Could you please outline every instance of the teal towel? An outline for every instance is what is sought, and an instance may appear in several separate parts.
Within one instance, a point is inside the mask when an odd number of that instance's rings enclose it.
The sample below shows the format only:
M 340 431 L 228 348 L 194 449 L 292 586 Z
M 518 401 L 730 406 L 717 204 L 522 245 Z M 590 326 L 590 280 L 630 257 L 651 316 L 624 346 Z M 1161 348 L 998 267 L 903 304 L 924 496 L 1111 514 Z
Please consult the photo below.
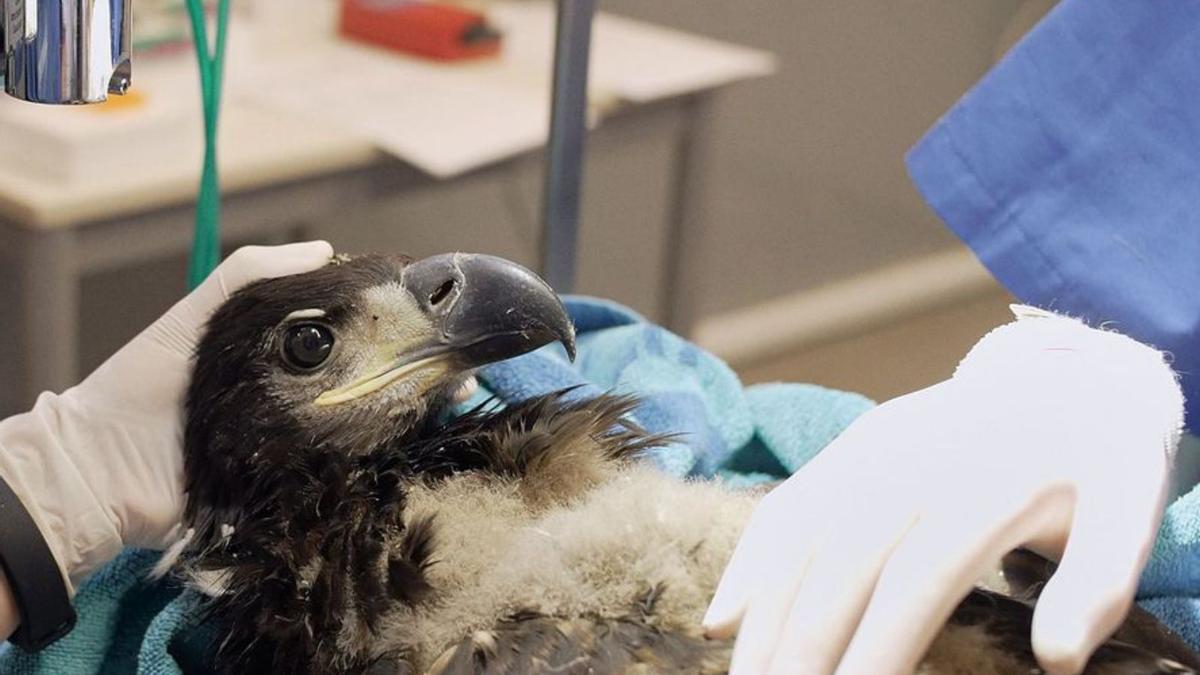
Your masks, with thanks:
M 1142 576 L 1139 591 L 1139 604 L 1153 614 L 1178 633 L 1194 647 L 1200 648 L 1200 485 L 1177 499 L 1168 507 L 1148 564 Z
M 573 396 L 587 396 L 606 391 L 636 394 L 643 400 L 633 416 L 649 431 L 679 434 L 680 441 L 652 451 L 651 457 L 663 470 L 677 476 L 720 476 L 742 485 L 785 478 L 809 460 L 873 403 L 863 397 L 808 385 L 775 384 L 743 388 L 735 374 L 717 358 L 615 303 L 589 298 L 564 299 L 578 331 L 578 360 L 571 365 L 556 345 L 488 368 L 480 374 L 483 388 L 476 401 L 495 396 L 501 403 L 574 386 Z M 0 672 L 57 675 L 132 673 L 170 675 L 207 672 L 212 633 L 197 608 L 197 597 L 169 580 L 151 582 L 146 577 L 158 554 L 130 549 L 82 585 L 75 601 L 80 623 L 70 635 L 36 655 L 9 647 L 0 654 Z
M 1148 564 L 1141 581 L 1141 597 L 1146 599 L 1200 595 L 1197 591 L 1200 587 L 1200 541 L 1200 485 L 1179 498 L 1168 507 Z
M 148 583 L 146 577 L 158 556 L 157 552 L 130 549 L 85 582 L 75 599 L 75 607 L 79 618 L 75 629 L 66 637 L 40 653 L 30 654 L 7 644 L 0 656 L 0 673 L 40 673 L 59 675 L 102 675 L 139 672 L 156 673 L 180 671 L 160 670 L 138 670 L 138 659 L 149 626 L 180 593 L 178 586 L 168 582 Z

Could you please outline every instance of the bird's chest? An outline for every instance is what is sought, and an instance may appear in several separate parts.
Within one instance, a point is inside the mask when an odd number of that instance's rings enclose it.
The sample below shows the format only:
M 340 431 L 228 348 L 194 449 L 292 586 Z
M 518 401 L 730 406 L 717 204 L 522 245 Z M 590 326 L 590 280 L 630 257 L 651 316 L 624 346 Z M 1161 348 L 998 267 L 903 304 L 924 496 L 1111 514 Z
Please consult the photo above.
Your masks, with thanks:
M 415 486 L 408 494 L 405 519 L 433 517 L 435 552 L 427 573 L 435 600 L 426 606 L 401 607 L 384 622 L 377 648 L 379 653 L 402 651 L 419 654 L 422 664 L 475 631 L 485 630 L 518 615 L 622 621 L 632 617 L 656 626 L 699 636 L 699 625 L 706 605 L 756 500 L 714 485 L 681 483 L 649 468 L 628 468 L 615 473 L 607 481 L 574 499 L 555 504 L 533 503 L 523 496 L 521 482 L 464 475 L 431 487 Z

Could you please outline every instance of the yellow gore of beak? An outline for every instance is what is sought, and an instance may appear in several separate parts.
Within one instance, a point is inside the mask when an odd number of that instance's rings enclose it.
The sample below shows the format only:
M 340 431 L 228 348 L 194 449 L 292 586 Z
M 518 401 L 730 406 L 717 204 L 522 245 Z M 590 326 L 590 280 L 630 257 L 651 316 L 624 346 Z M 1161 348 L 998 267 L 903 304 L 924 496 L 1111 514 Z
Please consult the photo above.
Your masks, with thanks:
M 318 406 L 330 406 L 354 400 L 380 390 L 402 379 L 422 371 L 436 370 L 447 371 L 445 355 L 436 355 L 411 362 L 394 365 L 344 386 L 322 392 L 313 403 Z

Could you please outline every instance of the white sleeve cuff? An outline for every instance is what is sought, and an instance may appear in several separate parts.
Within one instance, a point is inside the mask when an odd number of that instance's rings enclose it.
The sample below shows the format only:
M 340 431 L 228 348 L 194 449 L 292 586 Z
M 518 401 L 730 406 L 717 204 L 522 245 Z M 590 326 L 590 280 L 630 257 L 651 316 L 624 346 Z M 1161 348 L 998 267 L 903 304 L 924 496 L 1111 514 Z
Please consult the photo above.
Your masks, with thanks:
M 54 394 L 47 393 L 40 396 L 33 410 L 0 421 L 0 476 L 18 496 L 40 530 L 59 565 L 70 594 L 89 573 L 118 554 L 122 547 L 122 541 L 111 517 L 97 499 L 76 465 L 60 446 L 58 430 L 59 423 Z

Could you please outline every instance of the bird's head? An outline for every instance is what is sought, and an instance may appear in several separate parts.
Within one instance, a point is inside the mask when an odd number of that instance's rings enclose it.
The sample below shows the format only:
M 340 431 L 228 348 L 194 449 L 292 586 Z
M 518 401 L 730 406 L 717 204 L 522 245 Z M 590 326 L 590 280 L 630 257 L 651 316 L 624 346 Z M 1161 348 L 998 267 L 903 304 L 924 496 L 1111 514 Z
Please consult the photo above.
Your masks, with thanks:
M 192 381 L 188 392 L 185 444 L 189 482 L 206 481 L 212 485 L 287 466 L 292 453 L 320 448 L 323 452 L 362 453 L 413 431 L 481 366 L 525 353 L 558 340 L 573 358 L 574 330 L 562 304 L 549 286 L 529 270 L 506 260 L 484 255 L 446 254 L 415 261 L 403 256 L 363 256 L 341 261 L 308 273 L 253 283 L 238 291 L 214 313 L 197 348 Z

